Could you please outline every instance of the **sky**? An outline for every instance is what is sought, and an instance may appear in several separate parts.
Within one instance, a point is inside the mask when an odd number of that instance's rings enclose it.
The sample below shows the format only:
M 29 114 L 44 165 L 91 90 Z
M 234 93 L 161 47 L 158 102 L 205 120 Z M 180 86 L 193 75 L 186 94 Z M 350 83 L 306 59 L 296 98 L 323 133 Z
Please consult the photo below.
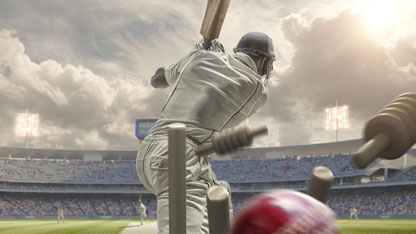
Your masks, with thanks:
M 1 0 L 0 8 L 0 147 L 24 147 L 24 138 L 15 135 L 15 114 L 27 111 L 40 114 L 40 136 L 29 138 L 29 147 L 38 148 L 118 150 L 136 150 L 140 143 L 135 136 L 135 118 L 157 118 L 169 94 L 170 89 L 152 89 L 149 80 L 157 68 L 167 66 L 179 60 L 201 39 L 199 32 L 206 5 L 206 0 L 138 0 L 108 1 L 86 0 Z M 325 109 L 336 105 L 349 105 L 349 128 L 339 130 L 338 137 L 339 141 L 361 138 L 364 123 L 399 94 L 416 91 L 416 1 L 408 0 L 375 1 L 285 0 L 232 0 L 219 39 L 230 54 L 240 37 L 248 32 L 257 31 L 267 33 L 273 40 L 277 59 L 269 86 L 269 97 L 264 107 L 245 123 L 251 126 L 268 125 L 269 135 L 256 140 L 253 147 L 268 147 L 335 142 L 337 133 L 325 129 Z

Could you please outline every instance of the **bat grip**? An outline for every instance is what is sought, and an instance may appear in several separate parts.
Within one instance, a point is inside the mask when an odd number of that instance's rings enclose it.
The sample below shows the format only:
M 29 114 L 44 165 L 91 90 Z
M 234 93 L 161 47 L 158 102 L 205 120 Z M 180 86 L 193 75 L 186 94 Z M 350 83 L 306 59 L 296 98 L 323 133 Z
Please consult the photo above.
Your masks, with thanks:
M 203 44 L 203 48 L 206 50 L 208 50 L 211 45 L 211 40 L 204 38 Z
M 249 129 L 248 135 L 251 135 L 249 136 L 254 137 L 267 134 L 268 132 L 268 128 L 265 126 L 261 126 L 253 129 Z
M 195 153 L 199 155 L 205 154 L 212 153 L 215 151 L 213 151 L 213 147 L 212 143 L 205 143 L 200 145 L 196 148 Z

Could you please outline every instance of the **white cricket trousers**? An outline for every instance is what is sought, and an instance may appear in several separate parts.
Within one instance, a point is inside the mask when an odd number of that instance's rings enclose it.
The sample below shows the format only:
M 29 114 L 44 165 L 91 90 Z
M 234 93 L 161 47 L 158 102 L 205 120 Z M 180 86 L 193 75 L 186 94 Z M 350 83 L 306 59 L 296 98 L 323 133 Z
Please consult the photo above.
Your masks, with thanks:
M 168 135 L 149 135 L 143 141 L 140 146 L 136 162 L 136 167 L 139 179 L 148 190 L 157 196 L 157 222 L 159 234 L 169 234 L 169 208 L 168 185 Z M 200 156 L 195 154 L 196 143 L 186 138 L 186 221 L 187 233 L 209 233 L 206 198 L 207 190 L 214 185 L 219 185 L 225 187 L 228 191 L 230 195 L 230 214 L 232 214 L 232 208 L 230 188 L 228 183 L 224 181 L 217 181 L 206 156 Z
M 60 220 L 64 223 L 64 215 L 58 215 L 58 224 Z
M 146 219 L 146 213 L 145 212 L 141 212 L 141 225 L 143 225 L 144 219 L 145 217 Z

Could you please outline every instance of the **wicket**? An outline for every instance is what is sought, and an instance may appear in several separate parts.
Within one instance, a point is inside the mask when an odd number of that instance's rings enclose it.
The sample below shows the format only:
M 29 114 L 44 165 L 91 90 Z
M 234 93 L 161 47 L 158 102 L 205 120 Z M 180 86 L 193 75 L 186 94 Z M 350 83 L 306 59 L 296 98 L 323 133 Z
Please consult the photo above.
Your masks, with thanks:
M 328 198 L 328 195 L 331 184 L 333 182 L 334 178 L 333 174 L 330 169 L 324 166 L 318 166 L 313 169 L 308 189 L 307 194 L 325 204 Z
M 175 123 L 170 125 L 168 130 L 169 170 L 169 234 L 186 234 L 186 128 L 185 124 Z M 225 188 L 218 186 L 213 186 L 207 192 L 207 202 L 209 229 L 211 234 L 230 234 L 229 195 Z M 245 127 L 241 128 L 229 129 L 224 132 L 217 135 L 214 144 L 205 145 L 197 150 L 203 154 L 211 151 L 220 152 L 231 151 L 239 147 L 251 144 L 253 137 L 263 134 L 267 132 L 267 128 L 263 127 L 252 129 Z M 323 203 L 327 201 L 329 189 L 334 178 L 333 174 L 327 167 L 319 166 L 313 169 L 307 194 Z
M 175 123 L 168 126 L 168 143 L 169 157 L 168 164 L 169 172 L 169 234 L 186 234 L 186 157 L 185 153 L 186 147 L 185 139 L 186 137 L 186 128 L 184 124 L 179 123 Z
M 229 195 L 227 191 L 224 187 L 218 186 L 213 186 L 208 190 L 207 197 L 208 218 L 209 222 L 209 230 L 211 234 L 230 234 L 230 223 L 229 200 Z

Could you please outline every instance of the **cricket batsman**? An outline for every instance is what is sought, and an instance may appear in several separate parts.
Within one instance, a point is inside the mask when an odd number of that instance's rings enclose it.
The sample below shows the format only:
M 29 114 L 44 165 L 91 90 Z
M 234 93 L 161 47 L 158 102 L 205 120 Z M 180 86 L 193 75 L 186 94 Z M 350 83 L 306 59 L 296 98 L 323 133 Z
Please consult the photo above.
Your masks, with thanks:
M 356 220 L 358 223 L 358 212 L 356 208 L 354 207 L 356 206 L 352 206 L 350 209 L 350 216 L 349 221 L 351 222 L 352 215 L 353 217 L 354 215 Z
M 64 212 L 62 208 L 60 208 L 62 207 L 58 208 L 58 218 L 57 216 L 58 222 L 57 222 L 59 225 L 59 222 L 61 219 L 64 224 Z
M 210 141 L 213 133 L 221 131 L 226 128 L 234 127 L 255 113 L 265 103 L 267 96 L 267 90 L 266 86 L 273 68 L 274 50 L 272 39 L 264 33 L 252 32 L 244 35 L 237 44 L 233 55 L 225 54 L 222 45 L 217 41 L 211 41 L 209 48 L 205 49 L 202 44 L 197 44 L 193 50 L 178 62 L 163 68 L 159 68 L 151 79 L 151 83 L 154 88 L 160 88 L 171 87 L 171 93 L 162 110 L 160 117 L 140 146 L 136 164 L 138 176 L 145 187 L 157 197 L 158 234 L 169 234 L 168 175 L 168 125 L 172 123 L 182 123 L 186 125 L 186 171 L 187 233 L 209 233 L 207 213 L 206 194 L 208 189 L 214 185 L 224 186 L 230 193 L 230 188 L 227 182 L 217 180 L 208 160 L 208 155 L 197 155 L 195 151 L 198 145 Z
M 141 196 L 138 202 L 138 210 L 140 214 L 141 218 L 141 225 L 143 225 L 143 222 L 146 217 L 147 217 L 146 214 L 146 207 L 141 201 Z

